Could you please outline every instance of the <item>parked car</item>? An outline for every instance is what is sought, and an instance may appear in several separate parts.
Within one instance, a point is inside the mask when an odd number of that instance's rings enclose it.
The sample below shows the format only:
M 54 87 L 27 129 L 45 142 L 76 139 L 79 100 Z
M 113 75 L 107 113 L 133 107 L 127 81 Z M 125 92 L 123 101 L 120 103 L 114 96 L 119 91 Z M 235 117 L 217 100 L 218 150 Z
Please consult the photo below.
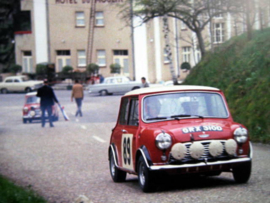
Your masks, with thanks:
M 173 86 L 174 84 L 172 80 L 168 81 L 167 81 L 162 84 L 165 86 Z M 184 81 L 178 81 L 178 84 L 180 84 Z
M 6 77 L 3 82 L 0 83 L 0 92 L 4 94 L 8 92 L 30 92 L 36 90 L 43 85 L 43 83 L 42 81 L 38 81 L 28 80 L 29 79 L 25 76 L 9 76 L 11 77 Z
M 90 94 L 98 94 L 102 96 L 103 95 L 118 93 L 122 93 L 123 94 L 129 91 L 140 88 L 141 86 L 141 82 L 132 81 L 127 77 L 121 76 L 117 76 L 119 77 L 107 77 L 105 78 L 103 83 L 99 84 L 90 85 L 88 88 Z
M 136 90 L 129 92 L 122 97 L 120 107 L 118 118 L 116 125 L 112 131 L 108 152 L 109 158 L 109 167 L 111 176 L 114 182 L 120 182 L 125 180 L 127 173 L 138 175 L 138 181 L 141 188 L 145 193 L 154 190 L 158 176 L 158 174 L 189 174 L 212 175 L 219 175 L 223 172 L 232 172 L 235 181 L 239 183 L 244 183 L 248 181 L 251 173 L 252 159 L 252 146 L 249 140 L 248 132 L 247 128 L 243 125 L 234 121 L 231 115 L 223 93 L 218 88 L 199 86 L 168 86 L 170 87 L 147 88 Z
M 41 115 L 40 102 L 40 98 L 36 96 L 37 92 L 30 92 L 32 93 L 27 93 L 25 96 L 25 103 L 23 107 L 23 123 L 27 123 L 27 122 L 31 123 L 34 120 L 41 120 Z M 56 121 L 59 119 L 59 115 L 57 105 L 54 105 L 52 108 L 52 118 L 55 122 Z M 46 112 L 46 119 L 48 119 L 47 110 Z

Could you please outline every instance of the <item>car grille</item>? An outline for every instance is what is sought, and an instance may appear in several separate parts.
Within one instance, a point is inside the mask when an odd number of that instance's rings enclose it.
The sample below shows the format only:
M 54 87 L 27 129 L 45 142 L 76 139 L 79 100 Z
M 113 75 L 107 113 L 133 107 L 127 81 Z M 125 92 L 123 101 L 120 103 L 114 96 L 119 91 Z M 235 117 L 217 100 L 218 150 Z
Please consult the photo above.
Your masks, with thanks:
M 209 146 L 211 142 L 212 141 L 199 141 L 204 147 L 204 152 L 202 156 L 198 159 L 193 159 L 190 155 L 190 147 L 192 143 L 181 143 L 184 144 L 186 146 L 187 150 L 187 152 L 184 159 L 180 160 L 175 160 L 171 154 L 169 156 L 169 163 L 171 164 L 190 163 L 195 163 L 205 161 L 207 160 L 209 163 L 209 161 L 226 160 L 234 158 L 236 156 L 232 156 L 228 154 L 227 153 L 225 150 L 225 141 L 223 140 L 218 140 L 222 143 L 223 147 L 223 149 L 222 154 L 216 157 L 212 157 L 209 152 Z

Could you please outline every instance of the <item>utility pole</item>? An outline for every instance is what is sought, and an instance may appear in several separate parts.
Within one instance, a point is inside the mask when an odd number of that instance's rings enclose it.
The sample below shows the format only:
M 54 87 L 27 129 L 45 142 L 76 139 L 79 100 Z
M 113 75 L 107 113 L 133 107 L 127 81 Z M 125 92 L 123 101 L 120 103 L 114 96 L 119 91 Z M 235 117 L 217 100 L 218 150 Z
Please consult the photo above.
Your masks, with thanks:
M 134 82 L 136 80 L 136 76 L 135 61 L 135 55 L 134 51 L 135 53 L 134 46 L 134 34 L 133 19 L 133 0 L 130 0 L 130 17 L 131 27 L 130 25 L 131 31 L 131 40 L 132 52 L 131 57 L 132 57 L 133 73 L 133 78 Z

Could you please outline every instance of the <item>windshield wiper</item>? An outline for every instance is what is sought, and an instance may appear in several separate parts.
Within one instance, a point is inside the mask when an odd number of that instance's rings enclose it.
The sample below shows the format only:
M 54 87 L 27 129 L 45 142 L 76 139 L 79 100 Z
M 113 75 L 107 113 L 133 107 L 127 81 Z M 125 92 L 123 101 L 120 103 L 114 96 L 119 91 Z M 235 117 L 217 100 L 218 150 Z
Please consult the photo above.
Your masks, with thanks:
M 155 117 L 151 118 L 147 118 L 146 120 L 160 120 L 167 119 L 167 117 Z
M 199 115 L 194 115 L 184 114 L 180 114 L 178 115 L 172 115 L 171 118 L 179 119 L 177 118 L 182 117 L 198 117 L 202 119 L 205 118 L 203 116 Z

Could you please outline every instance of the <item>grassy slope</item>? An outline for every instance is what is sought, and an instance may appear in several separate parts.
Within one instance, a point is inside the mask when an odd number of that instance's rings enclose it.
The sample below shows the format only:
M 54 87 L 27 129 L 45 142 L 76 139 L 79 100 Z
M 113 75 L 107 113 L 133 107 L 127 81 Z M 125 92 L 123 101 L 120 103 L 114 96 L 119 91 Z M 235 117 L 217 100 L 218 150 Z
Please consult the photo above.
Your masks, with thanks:
M 251 139 L 255 141 L 270 143 L 270 29 L 265 29 L 267 30 L 254 32 L 254 36 L 252 41 L 247 41 L 245 35 L 233 38 L 226 43 L 215 53 L 207 56 L 194 68 L 186 79 L 185 84 L 192 85 L 202 85 L 218 87 L 225 93 L 232 115 L 235 121 L 243 124 L 248 127 Z
M 17 186 L 5 178 L 3 178 L 0 174 L 0 203 L 45 203 L 46 201 L 41 197 L 40 197 L 33 192 L 33 191 L 29 189 L 25 189 Z

